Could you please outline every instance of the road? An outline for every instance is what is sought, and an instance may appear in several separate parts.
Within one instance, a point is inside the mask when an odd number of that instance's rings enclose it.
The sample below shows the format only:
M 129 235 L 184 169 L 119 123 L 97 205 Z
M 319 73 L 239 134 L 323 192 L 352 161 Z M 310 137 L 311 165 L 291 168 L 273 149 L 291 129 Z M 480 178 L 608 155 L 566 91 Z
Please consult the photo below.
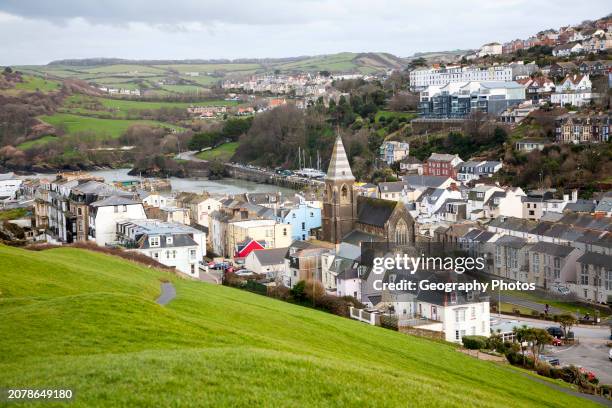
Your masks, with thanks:
M 572 328 L 576 338 L 580 340 L 585 339 L 595 339 L 603 341 L 607 340 L 610 335 L 610 330 L 609 326 L 592 326 L 580 325 Z M 498 319 L 503 323 L 507 323 L 519 327 L 526 324 L 528 327 L 543 328 L 554 326 L 559 327 L 559 324 L 552 321 L 544 321 L 533 319 L 518 318 L 502 315 L 502 319 Z M 492 314 L 492 318 L 497 318 L 497 315 Z
M 612 384 L 612 361 L 610 361 L 608 356 L 609 350 L 605 341 L 589 338 L 582 338 L 579 343 L 574 345 L 561 347 L 547 346 L 544 354 L 557 357 L 560 361 L 560 365 L 573 365 L 583 367 L 592 371 L 600 380 L 603 384 Z
M 592 326 L 580 325 L 572 328 L 578 343 L 573 345 L 559 347 L 551 346 L 547 346 L 543 354 L 557 357 L 560 361 L 560 365 L 573 365 L 583 367 L 594 372 L 602 383 L 612 384 L 612 363 L 608 357 L 609 348 L 607 346 L 610 334 L 610 327 L 606 325 L 600 326 Z M 517 319 L 507 316 L 498 320 L 503 323 L 512 326 L 518 326 L 527 325 L 528 327 L 543 328 L 560 325 L 551 321 L 541 321 L 533 319 Z
M 492 301 L 497 301 L 499 295 L 499 299 L 504 303 L 508 303 L 524 307 L 535 310 L 539 312 L 544 313 L 545 309 L 545 305 L 540 303 L 505 294 L 498 295 L 494 294 L 490 297 Z M 549 307 L 549 314 L 562 314 L 565 312 L 560 309 L 553 307 Z
M 187 151 L 177 154 L 175 158 L 179 160 L 183 160 L 190 161 L 205 163 L 208 161 L 200 159 L 194 156 L 198 153 L 200 152 L 196 151 Z
M 322 180 L 313 179 L 296 175 L 284 176 L 277 173 L 270 169 L 248 165 L 244 165 L 236 163 L 224 163 L 228 166 L 240 169 L 243 169 L 269 177 L 278 177 L 287 178 L 287 179 L 313 185 L 324 184 Z M 206 163 L 209 161 L 197 158 L 196 155 L 199 151 L 186 151 L 176 155 L 175 159 L 202 163 Z

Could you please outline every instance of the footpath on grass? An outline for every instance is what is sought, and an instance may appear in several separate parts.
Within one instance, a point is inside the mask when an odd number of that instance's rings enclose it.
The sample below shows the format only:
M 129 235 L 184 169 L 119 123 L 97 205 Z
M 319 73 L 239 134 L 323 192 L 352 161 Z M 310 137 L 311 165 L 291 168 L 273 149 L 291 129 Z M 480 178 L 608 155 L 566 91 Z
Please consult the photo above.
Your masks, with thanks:
M 156 303 L 163 306 L 168 304 L 172 300 L 176 297 L 176 290 L 174 286 L 171 282 L 161 282 L 161 295 L 157 298 Z

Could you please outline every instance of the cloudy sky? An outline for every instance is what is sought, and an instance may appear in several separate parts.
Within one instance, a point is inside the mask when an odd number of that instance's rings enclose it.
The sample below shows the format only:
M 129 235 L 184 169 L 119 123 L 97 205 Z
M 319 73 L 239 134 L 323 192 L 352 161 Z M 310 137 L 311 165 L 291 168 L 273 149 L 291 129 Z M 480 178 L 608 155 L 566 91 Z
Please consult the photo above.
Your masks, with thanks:
M 413 52 L 474 48 L 491 41 L 501 42 L 529 35 L 540 30 L 602 17 L 612 11 L 609 0 L 590 0 L 577 3 L 573 0 L 395 0 L 221 0 L 0 0 L 0 65 L 43 64 L 56 59 L 98 57 L 114 57 L 134 59 L 202 59 L 254 57 L 279 57 L 322 54 L 344 51 L 384 51 L 400 56 L 410 56 Z

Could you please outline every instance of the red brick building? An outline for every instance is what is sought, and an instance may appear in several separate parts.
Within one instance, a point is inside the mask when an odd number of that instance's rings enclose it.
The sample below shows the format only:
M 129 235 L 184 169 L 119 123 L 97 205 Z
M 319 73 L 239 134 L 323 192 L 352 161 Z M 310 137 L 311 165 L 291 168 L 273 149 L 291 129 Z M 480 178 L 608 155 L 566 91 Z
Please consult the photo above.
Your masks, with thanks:
M 444 176 L 456 179 L 457 175 L 455 167 L 463 161 L 458 155 L 432 153 L 430 157 L 423 163 L 423 175 L 430 176 Z

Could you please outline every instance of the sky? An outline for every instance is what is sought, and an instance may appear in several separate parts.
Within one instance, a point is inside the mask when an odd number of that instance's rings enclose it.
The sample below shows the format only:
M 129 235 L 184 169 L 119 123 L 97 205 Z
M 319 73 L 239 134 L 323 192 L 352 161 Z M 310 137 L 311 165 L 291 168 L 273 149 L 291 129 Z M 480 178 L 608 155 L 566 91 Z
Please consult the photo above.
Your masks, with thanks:
M 59 59 L 109 57 L 132 59 L 220 59 L 285 57 L 326 54 L 340 52 L 388 52 L 404 58 L 418 52 L 477 48 L 488 42 L 502 42 L 526 37 L 541 30 L 603 17 L 612 11 L 609 0 L 589 0 L 578 3 L 574 0 L 495 0 L 262 0 L 165 0 L 0 0 L 0 65 L 44 64 Z

